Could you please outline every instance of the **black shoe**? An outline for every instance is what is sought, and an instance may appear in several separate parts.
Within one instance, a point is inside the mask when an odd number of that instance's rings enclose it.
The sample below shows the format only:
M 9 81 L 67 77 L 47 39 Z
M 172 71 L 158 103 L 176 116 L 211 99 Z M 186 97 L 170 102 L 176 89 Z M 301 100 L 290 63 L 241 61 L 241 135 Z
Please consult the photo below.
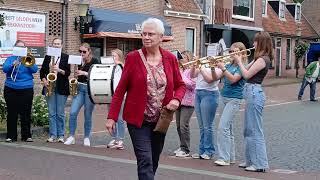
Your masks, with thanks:
M 312 99 L 310 101 L 315 102 L 319 101 L 315 99 Z
M 298 100 L 302 100 L 302 98 L 300 97 L 298 97 Z

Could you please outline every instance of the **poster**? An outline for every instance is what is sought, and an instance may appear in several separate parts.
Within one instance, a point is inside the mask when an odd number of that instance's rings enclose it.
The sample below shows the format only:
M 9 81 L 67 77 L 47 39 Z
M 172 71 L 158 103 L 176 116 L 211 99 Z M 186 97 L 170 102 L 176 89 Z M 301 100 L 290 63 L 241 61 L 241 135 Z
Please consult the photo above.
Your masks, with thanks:
M 12 55 L 13 49 L 14 44 L 16 40 L 20 40 L 24 41 L 29 52 L 34 56 L 36 60 L 36 64 L 42 64 L 44 56 L 46 33 L 45 34 L 46 16 L 43 14 L 29 13 L 13 11 L 0 11 L 1 14 L 4 14 L 5 25 L 0 30 L 0 64 L 2 65 L 8 56 Z

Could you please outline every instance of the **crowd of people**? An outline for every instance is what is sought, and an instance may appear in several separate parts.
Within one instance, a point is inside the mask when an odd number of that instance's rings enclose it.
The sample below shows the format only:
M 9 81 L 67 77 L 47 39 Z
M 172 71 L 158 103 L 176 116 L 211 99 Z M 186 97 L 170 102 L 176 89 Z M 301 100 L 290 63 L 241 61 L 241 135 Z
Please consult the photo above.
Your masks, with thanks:
M 245 148 L 245 161 L 239 165 L 247 171 L 262 172 L 269 168 L 265 140 L 263 132 L 263 118 L 262 114 L 266 98 L 261 85 L 268 71 L 269 64 L 273 58 L 272 43 L 270 35 L 266 32 L 258 32 L 253 39 L 255 50 L 253 60 L 248 64 L 247 59 L 246 48 L 242 42 L 232 43 L 227 60 L 223 58 L 213 65 L 208 64 L 199 65 L 190 51 L 183 51 L 180 63 L 171 52 L 160 47 L 164 34 L 164 27 L 161 20 L 154 18 L 150 18 L 142 23 L 141 32 L 143 47 L 139 50 L 135 50 L 127 54 L 125 59 L 123 52 L 118 49 L 111 50 L 114 62 L 123 68 L 122 74 L 109 107 L 105 126 L 112 138 L 110 142 L 106 143 L 108 148 L 123 150 L 124 146 L 125 125 L 127 126 L 137 160 L 139 180 L 145 179 L 150 180 L 154 179 L 165 140 L 166 134 L 154 130 L 161 115 L 162 109 L 175 110 L 177 133 L 180 141 L 178 149 L 174 151 L 175 156 L 182 158 L 189 157 L 208 160 L 216 158 L 215 165 L 226 166 L 235 163 L 235 147 L 233 125 L 241 105 L 245 102 L 244 132 Z M 43 84 L 43 92 L 45 96 L 49 84 L 47 76 L 50 72 L 55 72 L 57 77 L 53 94 L 46 97 L 49 113 L 49 137 L 46 142 L 59 142 L 68 145 L 75 144 L 78 115 L 82 106 L 84 107 L 84 129 L 83 146 L 91 146 L 90 137 L 92 125 L 92 116 L 95 105 L 90 99 L 88 91 L 88 80 L 89 70 L 92 65 L 101 63 L 98 59 L 94 58 L 89 44 L 84 43 L 79 46 L 79 53 L 82 57 L 82 65 L 75 65 L 74 74 L 78 81 L 77 92 L 72 95 L 69 123 L 70 132 L 68 138 L 65 139 L 65 109 L 67 98 L 70 94 L 69 85 L 71 66 L 68 62 L 68 55 L 63 53 L 57 58 L 45 57 L 40 70 L 40 77 Z M 4 95 L 7 106 L 7 142 L 17 141 L 17 122 L 19 114 L 21 122 L 21 141 L 33 142 L 30 130 L 31 110 L 33 95 L 33 73 L 37 72 L 38 68 L 35 64 L 29 67 L 22 66 L 18 56 L 10 56 L 4 63 L 3 70 L 6 75 Z M 191 117 L 195 111 L 200 131 L 199 147 L 197 153 L 190 154 L 190 129 L 189 125 Z M 52 41 L 52 46 L 56 48 L 63 48 L 62 40 L 57 38 Z M 216 133 L 214 128 L 217 111 L 222 112 Z M 24 42 L 18 40 L 14 46 L 25 47 Z M 223 89 L 218 89 L 220 80 L 223 84 Z M 189 62 L 195 62 L 188 66 L 183 66 Z M 19 108 L 15 103 L 19 98 Z M 217 143 L 213 142 L 216 135 Z M 304 91 L 298 95 L 301 97 Z M 14 80 L 12 74 L 16 75 Z M 306 82 L 310 83 L 306 77 Z

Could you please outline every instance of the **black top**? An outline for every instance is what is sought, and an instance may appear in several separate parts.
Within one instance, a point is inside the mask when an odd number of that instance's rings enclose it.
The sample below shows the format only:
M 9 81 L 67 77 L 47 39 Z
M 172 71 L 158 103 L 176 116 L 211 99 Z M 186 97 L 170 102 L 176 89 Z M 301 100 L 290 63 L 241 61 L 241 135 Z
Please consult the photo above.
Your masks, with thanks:
M 263 56 L 262 58 L 264 59 L 266 66 L 261 70 L 249 79 L 248 78 L 247 83 L 256 84 L 262 84 L 262 82 L 265 76 L 267 75 L 270 64 L 271 63 L 270 58 L 269 56 Z
M 91 65 L 96 64 L 101 64 L 101 61 L 96 58 L 93 57 L 90 63 L 86 63 L 86 64 L 80 66 L 79 64 L 78 66 L 78 70 L 80 70 L 88 72 L 91 66 Z M 82 76 L 78 76 L 78 82 L 85 83 L 87 83 L 88 79 L 87 76 L 81 75 Z
M 68 78 L 70 74 L 70 65 L 68 64 L 68 60 L 69 56 L 67 54 L 63 53 L 61 55 L 59 66 L 59 68 L 65 71 L 65 74 L 57 73 L 56 88 L 59 94 L 64 95 L 69 95 L 69 82 Z M 40 70 L 40 79 L 46 78 L 48 76 L 46 75 L 50 73 L 49 65 L 51 62 L 51 56 L 46 55 L 43 62 L 42 66 Z

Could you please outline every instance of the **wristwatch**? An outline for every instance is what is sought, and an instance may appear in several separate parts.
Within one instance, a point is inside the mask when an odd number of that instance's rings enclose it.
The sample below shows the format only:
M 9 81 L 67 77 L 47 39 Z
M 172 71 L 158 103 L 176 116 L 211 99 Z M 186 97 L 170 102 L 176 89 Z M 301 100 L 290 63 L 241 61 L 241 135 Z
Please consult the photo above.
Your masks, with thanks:
M 225 72 L 227 69 L 224 67 L 222 70 L 222 72 Z

